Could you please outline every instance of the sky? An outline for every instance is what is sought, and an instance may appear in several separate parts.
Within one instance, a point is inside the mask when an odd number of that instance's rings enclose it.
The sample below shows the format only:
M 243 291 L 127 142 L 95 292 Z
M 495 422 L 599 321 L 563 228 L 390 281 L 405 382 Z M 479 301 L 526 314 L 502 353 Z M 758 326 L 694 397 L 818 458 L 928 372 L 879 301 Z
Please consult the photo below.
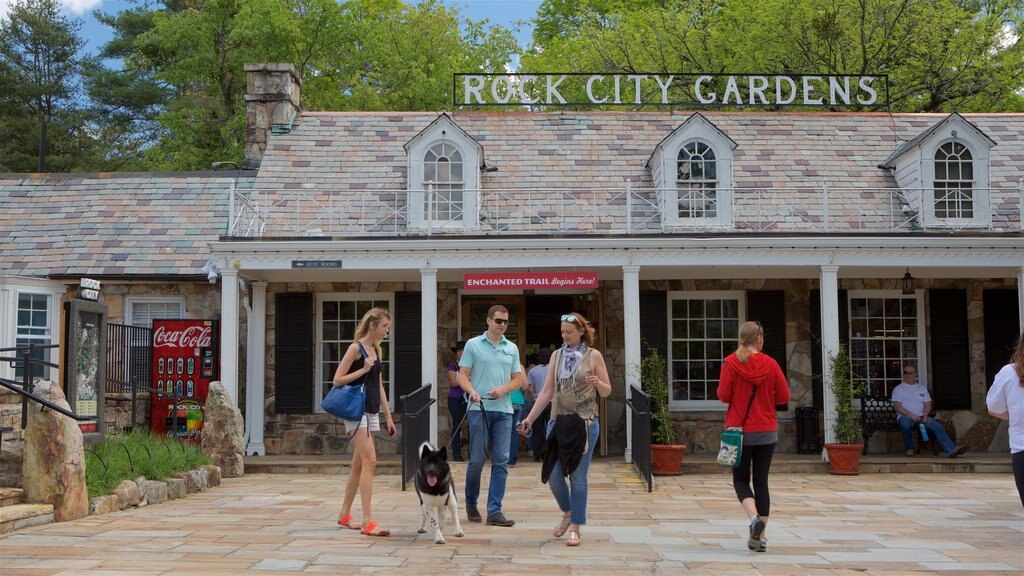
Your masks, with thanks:
M 111 30 L 94 19 L 91 14 L 98 10 L 104 13 L 116 13 L 131 7 L 132 3 L 127 0 L 59 0 L 65 14 L 70 18 L 83 20 L 81 35 L 86 41 L 85 52 L 95 54 L 103 44 L 110 40 L 112 36 Z M 478 21 L 486 18 L 493 24 L 500 24 L 511 29 L 517 20 L 530 20 L 535 14 L 542 0 L 443 0 L 447 4 L 460 7 L 463 17 Z M 518 36 L 521 47 L 525 47 L 531 35 L 531 28 L 525 27 Z M 8 5 L 12 4 L 15 0 L 0 0 L 0 15 L 6 15 Z

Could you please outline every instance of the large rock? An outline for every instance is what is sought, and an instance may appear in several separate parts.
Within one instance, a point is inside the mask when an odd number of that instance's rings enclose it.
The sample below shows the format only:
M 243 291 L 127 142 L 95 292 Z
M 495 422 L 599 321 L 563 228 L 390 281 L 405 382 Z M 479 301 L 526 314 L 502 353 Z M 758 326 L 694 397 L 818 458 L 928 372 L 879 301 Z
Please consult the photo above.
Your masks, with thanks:
M 244 450 L 244 421 L 240 411 L 232 402 L 220 382 L 210 382 L 208 395 L 206 400 L 204 422 L 202 430 L 202 445 L 204 453 L 220 468 L 223 477 L 240 477 L 244 472 L 243 456 Z
M 89 501 L 86 484 L 83 439 L 82 432 L 75 421 L 52 410 L 42 411 L 42 406 L 30 401 L 27 426 L 25 430 L 22 475 L 22 486 L 28 502 L 52 504 L 54 509 L 54 520 L 59 521 L 73 520 L 87 516 L 89 512 Z M 56 383 L 43 381 L 36 385 L 35 394 L 65 408 L 70 408 L 62 390 Z

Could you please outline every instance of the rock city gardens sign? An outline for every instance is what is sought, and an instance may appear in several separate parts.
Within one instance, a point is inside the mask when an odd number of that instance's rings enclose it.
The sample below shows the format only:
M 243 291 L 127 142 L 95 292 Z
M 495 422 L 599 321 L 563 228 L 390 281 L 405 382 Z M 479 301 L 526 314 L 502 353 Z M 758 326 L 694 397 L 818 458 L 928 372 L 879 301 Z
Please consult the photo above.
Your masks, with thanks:
M 534 74 L 461 74 L 454 74 L 453 98 L 455 106 L 669 106 L 691 107 L 732 106 L 740 107 L 751 106 L 884 107 L 888 104 L 888 78 L 884 75 L 788 75 L 740 74 L 671 74 L 665 73 L 633 74 L 562 73 Z

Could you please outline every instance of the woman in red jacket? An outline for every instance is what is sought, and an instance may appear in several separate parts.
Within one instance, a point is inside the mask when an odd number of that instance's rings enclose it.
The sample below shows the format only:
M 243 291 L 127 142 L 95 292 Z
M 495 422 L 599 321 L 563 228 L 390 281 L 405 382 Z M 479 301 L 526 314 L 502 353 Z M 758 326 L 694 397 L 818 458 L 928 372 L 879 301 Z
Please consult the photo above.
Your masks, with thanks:
M 724 427 L 738 427 L 743 429 L 742 453 L 739 466 L 733 469 L 733 483 L 737 496 L 750 520 L 748 548 L 760 552 L 766 552 L 767 540 L 764 536 L 770 509 L 770 496 L 768 488 L 768 476 L 774 449 L 778 439 L 778 426 L 775 405 L 788 403 L 791 397 L 788 384 L 777 362 L 762 352 L 764 332 L 760 322 L 745 322 L 740 326 L 738 349 L 723 362 L 717 398 L 728 405 Z M 753 490 L 751 486 L 751 470 L 753 470 Z

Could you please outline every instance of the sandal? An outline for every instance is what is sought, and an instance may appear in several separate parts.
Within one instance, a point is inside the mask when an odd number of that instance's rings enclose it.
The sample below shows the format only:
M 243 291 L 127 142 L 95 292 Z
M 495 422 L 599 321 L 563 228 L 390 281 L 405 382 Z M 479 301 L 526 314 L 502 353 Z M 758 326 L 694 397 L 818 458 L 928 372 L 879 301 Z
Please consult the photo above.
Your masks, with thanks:
M 355 530 L 361 530 L 361 526 L 353 523 L 353 518 L 350 514 L 346 514 L 344 517 L 338 520 L 338 523 L 340 526 Z
M 362 531 L 363 535 L 373 536 L 384 537 L 390 536 L 390 531 L 385 529 L 380 528 L 375 521 L 371 521 Z
M 553 536 L 560 537 L 564 535 L 568 529 L 570 524 L 570 516 L 567 514 L 563 516 L 563 517 L 560 523 L 553 531 Z
M 580 533 L 575 530 L 571 530 L 567 533 L 569 534 L 566 545 L 572 547 L 579 546 L 581 543 Z

